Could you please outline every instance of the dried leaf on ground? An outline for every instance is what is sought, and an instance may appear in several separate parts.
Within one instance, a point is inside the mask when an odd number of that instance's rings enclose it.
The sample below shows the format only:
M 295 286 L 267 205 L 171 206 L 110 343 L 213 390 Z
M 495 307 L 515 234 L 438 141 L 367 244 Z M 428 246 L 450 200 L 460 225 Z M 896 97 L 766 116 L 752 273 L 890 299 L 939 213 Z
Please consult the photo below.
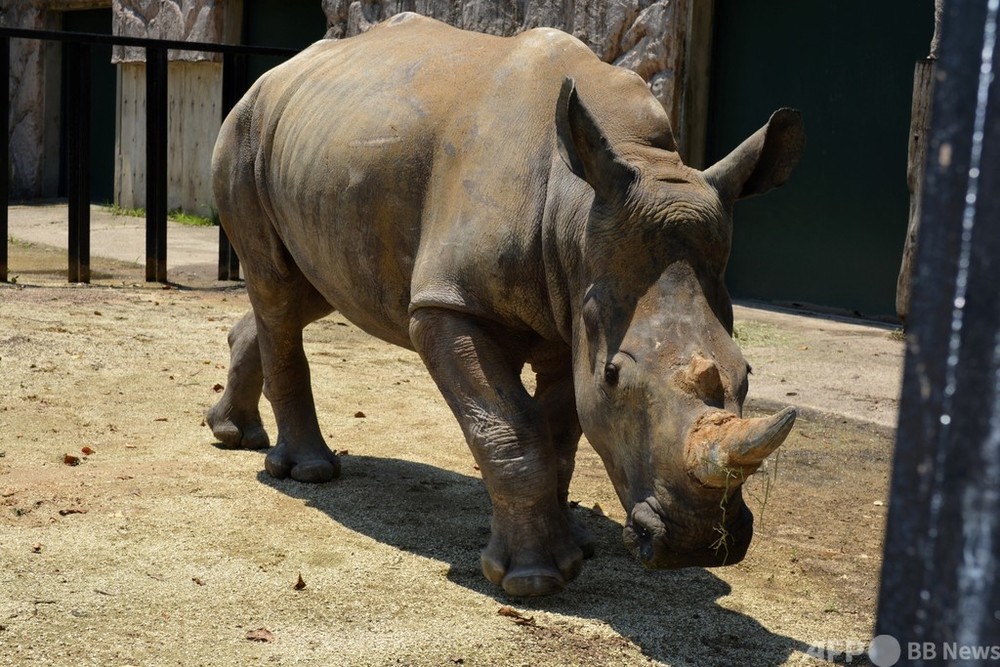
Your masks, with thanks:
M 267 643 L 273 642 L 274 638 L 273 634 L 265 628 L 260 628 L 247 632 L 245 637 L 247 640 L 252 641 Z
M 504 605 L 498 610 L 498 614 L 512 619 L 517 625 L 528 625 L 532 626 L 536 625 L 534 618 L 526 616 L 519 611 L 510 606 Z

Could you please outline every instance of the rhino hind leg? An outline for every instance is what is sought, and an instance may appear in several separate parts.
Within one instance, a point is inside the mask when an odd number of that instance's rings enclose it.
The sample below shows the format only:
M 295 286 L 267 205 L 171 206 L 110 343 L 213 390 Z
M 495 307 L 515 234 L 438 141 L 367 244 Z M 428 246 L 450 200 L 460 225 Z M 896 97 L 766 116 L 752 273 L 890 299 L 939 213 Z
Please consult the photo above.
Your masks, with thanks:
M 519 373 L 521 364 L 490 331 L 489 326 L 463 314 L 437 309 L 420 309 L 411 318 L 410 333 L 414 345 L 462 427 L 466 440 L 479 466 L 493 509 L 490 541 L 481 554 L 481 567 L 486 578 L 516 598 L 556 593 L 579 574 L 584 554 L 574 539 L 568 517 L 560 503 L 558 459 L 549 436 L 547 424 L 537 401 L 524 390 Z
M 248 290 L 254 310 L 263 381 L 263 392 L 271 404 L 278 428 L 277 441 L 265 458 L 265 468 L 270 475 L 278 479 L 290 477 L 298 481 L 319 483 L 329 481 L 340 474 L 340 462 L 322 437 L 316 413 L 308 364 L 303 347 L 302 330 L 307 325 L 334 310 L 305 279 L 297 269 L 291 270 L 276 283 L 269 280 L 263 283 L 252 280 L 248 269 Z
M 221 222 L 242 263 L 254 316 L 246 315 L 231 333 L 232 359 L 227 393 L 207 417 L 223 444 L 243 443 L 262 444 L 264 436 L 256 412 L 261 386 L 273 409 L 278 429 L 276 442 L 265 458 L 265 467 L 272 476 L 308 482 L 326 482 L 339 474 L 339 461 L 323 440 L 316 415 L 307 360 L 302 346 L 302 328 L 334 310 L 304 275 L 274 227 L 274 216 L 267 199 L 268 191 L 258 189 L 256 158 L 261 155 L 263 139 L 253 117 L 262 86 L 256 85 L 224 120 L 212 159 L 213 187 Z
M 218 402 L 205 413 L 206 420 L 218 442 L 219 446 L 226 449 L 267 449 L 270 445 L 269 438 L 263 426 L 259 410 L 263 381 L 263 377 L 254 312 L 251 310 L 232 328 L 229 335 L 230 363 L 225 390 Z
M 340 462 L 323 439 L 316 414 L 308 364 L 303 347 L 302 330 L 310 323 L 332 312 L 333 308 L 306 279 L 288 252 L 279 251 L 280 240 L 267 224 L 257 224 L 265 217 L 245 215 L 241 232 L 259 231 L 252 245 L 246 246 L 246 235 L 231 235 L 244 262 L 247 288 L 253 310 L 236 325 L 230 335 L 232 360 L 226 394 L 210 412 L 209 421 L 217 437 L 235 439 L 234 431 L 239 430 L 241 441 L 265 438 L 257 410 L 261 393 L 270 401 L 278 430 L 275 444 L 265 458 L 265 469 L 274 478 L 291 478 L 304 482 L 326 482 L 339 475 Z

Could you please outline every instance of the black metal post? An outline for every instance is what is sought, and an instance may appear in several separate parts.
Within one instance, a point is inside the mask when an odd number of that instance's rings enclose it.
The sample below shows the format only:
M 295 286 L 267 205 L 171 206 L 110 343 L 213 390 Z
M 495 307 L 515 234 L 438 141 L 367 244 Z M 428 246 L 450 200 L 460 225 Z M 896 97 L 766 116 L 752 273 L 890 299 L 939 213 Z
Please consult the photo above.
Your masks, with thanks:
M 3 120 L 4 131 L 0 132 L 0 154 L 2 161 L 0 168 L 0 282 L 7 282 L 9 278 L 8 248 L 9 234 L 9 146 L 10 56 L 10 38 L 4 34 L 0 39 L 0 76 L 2 80 L 0 84 L 0 116 Z
M 245 57 L 232 53 L 225 53 L 223 57 L 223 67 L 222 118 L 224 120 L 246 90 L 247 62 Z M 219 232 L 219 261 L 218 280 L 239 280 L 239 259 L 231 245 L 224 229 L 220 223 Z
M 67 43 L 65 47 L 69 84 L 67 88 L 69 124 L 67 155 L 67 185 L 69 226 L 68 233 L 68 282 L 90 283 L 90 114 L 91 68 L 90 45 L 81 43 Z
M 952 0 L 946 4 L 927 162 L 900 417 L 895 453 L 876 632 L 870 657 L 877 666 L 893 664 L 896 657 L 908 664 L 981 664 L 996 659 L 996 653 L 984 657 L 981 651 L 1000 646 L 1000 186 L 1000 82 L 993 81 L 1000 63 L 1000 1 Z
M 151 282 L 166 282 L 167 226 L 167 49 L 223 53 L 229 64 L 224 65 L 229 101 L 224 104 L 226 113 L 246 90 L 246 57 L 252 54 L 288 58 L 298 52 L 294 49 L 151 39 L 125 36 L 15 28 L 0 26 L 0 76 L 5 77 L 0 89 L 0 109 L 9 126 L 10 75 L 9 42 L 11 38 L 57 41 L 65 45 L 67 56 L 67 102 L 76 109 L 67 120 L 68 142 L 67 187 L 69 191 L 70 281 L 89 282 L 90 202 L 89 140 L 90 102 L 90 45 L 132 46 L 146 49 L 147 138 L 147 250 L 146 279 Z M 9 132 L 0 132 L 0 152 L 5 158 L 0 175 L 0 281 L 8 281 L 9 185 Z M 239 279 L 239 263 L 224 233 L 220 230 L 220 279 Z
M 149 46 L 146 50 L 146 171 L 146 282 L 167 282 L 167 159 L 168 65 L 166 48 Z

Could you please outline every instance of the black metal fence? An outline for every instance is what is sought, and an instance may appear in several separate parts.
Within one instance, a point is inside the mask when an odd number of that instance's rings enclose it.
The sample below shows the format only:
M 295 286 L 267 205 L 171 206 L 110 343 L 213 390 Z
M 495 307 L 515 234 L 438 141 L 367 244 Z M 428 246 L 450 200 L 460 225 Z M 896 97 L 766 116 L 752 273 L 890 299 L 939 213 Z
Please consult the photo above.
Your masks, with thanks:
M 281 48 L 150 39 L 96 34 L 36 30 L 0 27 L 0 117 L 9 125 L 10 79 L 10 39 L 46 40 L 62 42 L 68 50 L 67 112 L 61 120 L 67 131 L 67 172 L 69 282 L 90 282 L 90 107 L 91 47 L 96 45 L 144 47 L 146 54 L 146 281 L 167 282 L 167 120 L 168 50 L 195 51 L 221 53 L 223 60 L 222 113 L 224 118 L 248 87 L 246 59 L 250 56 L 292 57 L 298 50 Z M 9 132 L 6 127 L 0 134 L 0 154 L 5 155 L 0 172 L 0 281 L 8 281 Z M 239 275 L 238 260 L 220 226 L 219 233 L 219 280 L 237 280 Z

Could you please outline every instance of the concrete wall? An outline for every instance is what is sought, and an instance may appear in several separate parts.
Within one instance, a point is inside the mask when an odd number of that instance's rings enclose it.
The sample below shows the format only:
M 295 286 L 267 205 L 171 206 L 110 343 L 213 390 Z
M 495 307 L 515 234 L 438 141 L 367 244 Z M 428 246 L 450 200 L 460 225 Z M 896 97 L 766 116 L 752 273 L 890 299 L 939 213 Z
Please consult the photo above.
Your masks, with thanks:
M 201 61 L 174 61 L 168 63 L 168 173 L 167 202 L 169 210 L 179 209 L 207 217 L 213 212 L 210 166 L 212 150 L 221 122 L 221 66 L 217 63 Z M 119 105 L 115 156 L 115 201 L 124 208 L 145 208 L 146 178 L 146 156 L 145 63 L 121 63 L 119 67 Z
M 170 50 L 168 55 L 168 208 L 209 216 L 213 210 L 210 169 L 211 155 L 221 122 L 222 70 L 220 54 L 202 52 Z M 239 42 L 239 3 L 217 0 L 116 0 L 113 10 L 114 33 L 120 35 L 187 41 L 216 42 Z M 116 140 L 115 201 L 123 208 L 145 207 L 145 118 L 145 49 L 116 46 L 113 61 L 119 64 L 118 117 Z

